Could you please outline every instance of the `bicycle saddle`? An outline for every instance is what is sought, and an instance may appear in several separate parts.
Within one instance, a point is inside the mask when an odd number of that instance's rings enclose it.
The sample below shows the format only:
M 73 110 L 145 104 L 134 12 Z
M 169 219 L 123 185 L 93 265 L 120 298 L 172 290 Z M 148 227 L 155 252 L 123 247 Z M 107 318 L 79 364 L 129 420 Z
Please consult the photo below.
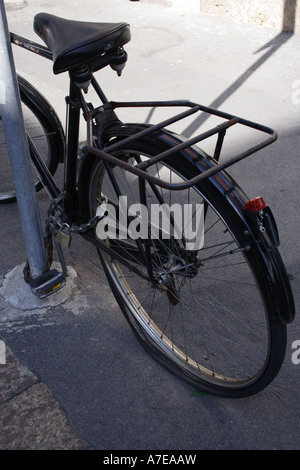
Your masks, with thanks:
M 131 37 L 129 25 L 125 23 L 97 23 L 69 20 L 45 13 L 39 13 L 34 18 L 34 30 L 42 39 L 53 54 L 53 73 L 58 74 L 67 71 L 75 67 L 87 64 L 104 53 L 122 46 L 130 41 Z

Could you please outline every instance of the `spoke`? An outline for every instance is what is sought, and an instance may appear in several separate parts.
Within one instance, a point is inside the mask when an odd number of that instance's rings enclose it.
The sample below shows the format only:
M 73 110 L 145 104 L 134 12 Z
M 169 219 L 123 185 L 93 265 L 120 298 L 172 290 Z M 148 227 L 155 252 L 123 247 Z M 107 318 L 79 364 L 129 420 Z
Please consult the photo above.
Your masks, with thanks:
M 165 354 L 170 362 L 174 361 L 179 369 L 193 371 L 200 379 L 230 383 L 230 387 L 248 380 L 263 368 L 268 357 L 268 327 L 260 295 L 248 264 L 247 257 L 242 256 L 250 247 L 240 247 L 233 235 L 234 227 L 229 228 L 198 190 L 191 188 L 181 192 L 169 191 L 146 182 L 143 200 L 149 210 L 152 204 L 168 203 L 169 207 L 178 202 L 182 205 L 196 203 L 206 205 L 208 209 L 205 213 L 205 246 L 196 252 L 186 251 L 184 241 L 172 238 L 175 225 L 171 218 L 169 228 L 159 222 L 160 228 L 171 232 L 168 239 L 151 239 L 151 220 L 148 225 L 153 283 L 147 277 L 147 267 L 138 256 L 138 248 L 134 240 L 126 240 L 126 246 L 122 241 L 114 240 L 115 246 L 111 242 L 111 251 L 104 255 L 107 265 L 112 267 L 112 276 L 119 276 L 115 286 L 127 300 L 128 315 L 134 326 L 138 325 L 145 330 L 145 338 L 150 338 L 150 347 L 156 347 L 158 354 Z M 122 170 L 113 168 L 121 193 L 128 197 L 128 205 L 140 202 L 138 178 Z M 184 181 L 183 177 L 160 163 L 156 164 L 146 171 L 169 182 Z M 113 192 L 108 192 L 112 184 L 105 175 L 107 184 L 103 188 L 109 200 L 117 200 Z M 138 152 L 129 152 L 134 155 L 131 161 L 139 163 L 149 156 Z M 197 213 L 194 207 L 191 211 L 191 222 L 195 223 Z M 183 219 L 184 234 L 190 222 Z M 168 217 L 167 213 L 161 213 L 159 217 Z M 127 260 L 122 265 L 121 255 Z M 144 242 L 140 239 L 142 247 Z
M 237 249 L 222 253 L 210 256 L 206 258 L 202 258 L 201 260 L 198 260 L 198 265 L 201 266 L 201 263 L 221 258 L 238 253 L 245 251 L 247 251 L 247 248 L 237 248 Z

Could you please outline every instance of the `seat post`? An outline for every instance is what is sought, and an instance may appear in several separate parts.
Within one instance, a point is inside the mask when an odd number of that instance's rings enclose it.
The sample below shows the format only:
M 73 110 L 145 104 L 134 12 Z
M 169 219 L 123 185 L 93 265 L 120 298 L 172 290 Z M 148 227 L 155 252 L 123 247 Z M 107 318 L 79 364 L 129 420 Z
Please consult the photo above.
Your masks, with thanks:
M 71 216 L 77 206 L 76 180 L 78 151 L 79 132 L 80 122 L 80 108 L 74 84 L 70 80 L 70 90 L 69 97 L 66 98 L 67 102 L 67 114 L 66 137 L 66 150 L 65 173 L 64 177 L 66 194 L 65 203 L 65 212 Z

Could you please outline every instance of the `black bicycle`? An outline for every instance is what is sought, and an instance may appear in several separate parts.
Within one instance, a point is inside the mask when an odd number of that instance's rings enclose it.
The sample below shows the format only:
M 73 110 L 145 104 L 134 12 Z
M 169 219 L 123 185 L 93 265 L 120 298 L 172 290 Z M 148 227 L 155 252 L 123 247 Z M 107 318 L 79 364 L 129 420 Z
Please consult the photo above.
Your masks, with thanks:
M 110 286 L 121 309 L 136 335 L 148 352 L 168 369 L 203 391 L 227 397 L 242 397 L 257 393 L 274 379 L 281 367 L 286 351 L 286 325 L 294 319 L 294 302 L 287 274 L 278 250 L 279 239 L 275 221 L 270 208 L 261 197 L 249 199 L 225 169 L 271 143 L 278 137 L 272 129 L 244 119 L 187 101 L 149 102 L 114 102 L 107 100 L 93 73 L 109 65 L 120 75 L 128 57 L 123 46 L 130 41 L 130 29 L 127 23 L 92 23 L 67 20 L 41 12 L 34 18 L 34 30 L 45 41 L 46 47 L 11 33 L 11 42 L 53 61 L 54 74 L 69 72 L 70 90 L 67 100 L 67 123 L 66 138 L 55 111 L 38 92 L 23 79 L 19 78 L 22 103 L 30 115 L 27 131 L 31 160 L 38 176 L 37 185 L 46 187 L 51 199 L 46 226 L 47 247 L 55 242 L 65 272 L 62 246 L 68 246 L 72 236 L 77 233 L 96 247 Z M 224 161 L 219 161 L 226 132 L 235 126 L 242 126 L 268 135 L 264 141 Z M 135 109 L 139 107 L 181 109 L 179 113 L 157 124 L 125 124 L 117 117 L 116 110 L 122 108 Z M 169 126 L 197 113 L 205 113 L 219 120 L 216 126 L 190 139 L 186 139 L 168 130 Z M 82 113 L 86 122 L 86 146 L 79 152 L 79 124 Z M 65 165 L 63 187 L 59 188 L 52 176 L 60 161 Z M 215 139 L 213 156 L 204 152 L 195 144 L 209 138 Z M 15 195 L 1 180 L 1 201 L 11 201 Z M 86 93 L 91 86 L 100 100 L 97 107 L 86 101 Z M 51 272 L 51 259 L 44 272 Z

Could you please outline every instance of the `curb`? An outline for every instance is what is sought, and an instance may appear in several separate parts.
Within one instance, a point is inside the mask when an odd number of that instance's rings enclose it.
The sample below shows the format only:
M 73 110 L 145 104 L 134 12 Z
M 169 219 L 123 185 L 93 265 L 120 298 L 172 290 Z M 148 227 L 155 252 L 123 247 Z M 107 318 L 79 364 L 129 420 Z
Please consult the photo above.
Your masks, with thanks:
M 10 349 L 6 345 L 6 359 L 5 364 L 0 364 L 0 450 L 89 450 L 93 449 L 88 443 L 80 438 L 70 425 L 63 409 L 48 387 L 44 384 L 26 367 L 22 365 Z

